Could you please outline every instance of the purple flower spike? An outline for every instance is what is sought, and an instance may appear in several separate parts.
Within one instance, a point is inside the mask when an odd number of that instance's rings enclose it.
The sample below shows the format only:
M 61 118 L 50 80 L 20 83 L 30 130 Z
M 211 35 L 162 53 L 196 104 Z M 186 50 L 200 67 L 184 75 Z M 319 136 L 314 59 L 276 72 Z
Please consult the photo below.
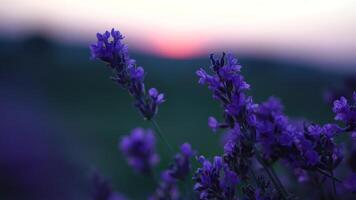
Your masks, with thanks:
M 333 112 L 336 114 L 335 119 L 343 122 L 347 125 L 347 131 L 350 131 L 353 138 L 354 138 L 354 134 L 356 131 L 356 92 L 353 93 L 353 98 L 352 98 L 349 103 L 348 100 L 344 97 L 342 97 L 338 100 L 336 100 L 334 101 Z
M 94 59 L 98 59 L 111 64 L 115 61 L 115 57 L 119 57 L 116 59 L 125 60 L 125 58 L 128 62 L 128 50 L 126 45 L 120 41 L 124 38 L 119 31 L 114 31 L 116 30 L 112 29 L 111 32 L 107 31 L 103 34 L 97 33 L 97 43 L 93 44 L 90 46 L 91 54 L 91 58 Z M 111 42 L 110 40 L 110 35 L 112 38 Z
M 145 88 L 144 79 L 145 73 L 143 68 L 139 66 L 136 66 L 136 61 L 129 57 L 128 48 L 126 44 L 122 43 L 122 41 L 124 38 L 119 31 L 112 29 L 111 32 L 107 31 L 103 34 L 97 33 L 97 39 L 98 41 L 90 46 L 91 54 L 91 58 L 103 61 L 111 68 L 114 74 L 113 75 L 112 80 L 122 87 L 122 88 L 127 90 L 131 96 L 133 96 L 135 101 L 134 104 L 136 108 L 140 111 L 144 118 L 149 120 L 153 118 L 157 113 L 158 109 L 158 105 L 164 102 L 164 94 L 159 94 L 157 90 L 153 88 L 147 93 Z
M 210 57 L 212 66 L 210 68 L 213 72 L 210 76 L 204 69 L 200 69 L 195 73 L 198 75 L 200 84 L 207 85 L 210 90 L 212 90 L 214 99 L 220 102 L 224 109 L 224 115 L 225 121 L 224 126 L 233 128 L 236 123 L 253 125 L 256 121 L 255 120 L 254 111 L 257 105 L 253 103 L 252 98 L 245 95 L 243 92 L 251 87 L 244 81 L 244 77 L 240 73 L 241 65 L 239 64 L 237 59 L 231 54 L 227 54 L 223 53 L 222 57 L 218 59 L 212 54 Z M 209 126 L 215 130 L 217 125 L 213 119 L 209 119 Z
M 173 165 L 172 165 L 168 171 L 171 176 L 176 179 L 183 180 L 188 176 L 190 171 L 191 171 L 191 164 L 190 160 L 191 158 L 195 153 L 192 149 L 190 144 L 188 143 L 184 143 L 180 148 L 180 153 L 176 154 Z
M 213 164 L 202 156 L 200 156 L 198 160 L 203 166 L 197 170 L 194 177 L 196 183 L 194 186 L 195 191 L 199 192 L 199 199 L 204 200 L 212 199 L 227 200 L 236 200 L 235 192 L 235 188 L 239 181 L 237 176 L 235 172 L 231 171 L 227 165 L 223 161 L 222 157 L 215 156 Z
M 159 163 L 159 157 L 155 150 L 155 137 L 152 130 L 145 130 L 141 128 L 135 128 L 129 136 L 125 136 L 121 141 L 119 147 L 125 156 L 127 160 L 129 165 L 137 172 L 147 174 L 151 172 L 152 167 Z

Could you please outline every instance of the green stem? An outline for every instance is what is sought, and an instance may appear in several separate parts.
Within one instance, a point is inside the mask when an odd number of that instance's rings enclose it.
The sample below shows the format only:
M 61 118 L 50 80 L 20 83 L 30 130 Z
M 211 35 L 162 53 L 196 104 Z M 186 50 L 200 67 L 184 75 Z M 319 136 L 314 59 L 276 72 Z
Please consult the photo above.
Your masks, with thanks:
M 156 130 L 157 133 L 161 139 L 165 144 L 169 150 L 172 155 L 174 155 L 174 153 L 173 149 L 168 142 L 164 136 L 164 135 L 155 119 L 152 119 L 150 120 Z

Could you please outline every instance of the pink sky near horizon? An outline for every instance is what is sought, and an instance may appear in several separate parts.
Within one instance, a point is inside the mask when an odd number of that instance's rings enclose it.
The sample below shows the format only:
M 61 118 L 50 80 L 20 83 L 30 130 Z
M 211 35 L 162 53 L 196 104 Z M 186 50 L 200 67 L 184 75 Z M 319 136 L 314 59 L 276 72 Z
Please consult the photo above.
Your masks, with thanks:
M 78 41 L 85 43 L 95 40 L 95 33 L 104 31 L 112 27 L 119 28 L 132 48 L 162 56 L 174 58 L 187 58 L 209 53 L 214 50 L 230 49 L 248 53 L 294 56 L 324 63 L 355 63 L 356 42 L 355 38 L 356 32 L 356 1 L 352 0 L 335 1 L 327 0 L 272 0 L 268 1 L 258 0 L 222 0 L 218 1 L 198 0 L 182 0 L 178 1 L 160 0 L 141 1 L 137 0 L 111 0 L 107 1 L 91 0 L 49 0 L 45 1 L 35 0 L 2 0 L 0 8 L 0 34 L 13 34 L 17 36 L 21 36 L 32 31 L 41 31 L 58 40 L 71 42 Z

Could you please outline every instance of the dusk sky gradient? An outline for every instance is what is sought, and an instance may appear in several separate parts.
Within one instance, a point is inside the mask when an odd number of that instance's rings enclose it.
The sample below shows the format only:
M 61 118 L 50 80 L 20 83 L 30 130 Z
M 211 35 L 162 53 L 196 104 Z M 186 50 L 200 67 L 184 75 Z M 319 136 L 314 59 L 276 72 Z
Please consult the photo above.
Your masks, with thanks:
M 95 33 L 115 27 L 125 34 L 130 47 L 134 49 L 172 58 L 188 58 L 202 55 L 212 51 L 227 50 L 235 50 L 239 52 L 278 55 L 289 55 L 326 63 L 356 63 L 354 59 L 356 50 L 356 0 L 343 0 L 339 1 L 331 0 L 266 0 L 222 0 L 218 1 L 188 0 L 171 1 L 167 0 L 152 0 L 148 1 L 130 0 L 111 0 L 107 1 L 91 0 L 2 0 L 0 8 L 0 34 L 15 37 L 20 37 L 32 32 L 41 32 L 46 34 L 50 37 L 61 41 L 87 43 L 94 40 Z

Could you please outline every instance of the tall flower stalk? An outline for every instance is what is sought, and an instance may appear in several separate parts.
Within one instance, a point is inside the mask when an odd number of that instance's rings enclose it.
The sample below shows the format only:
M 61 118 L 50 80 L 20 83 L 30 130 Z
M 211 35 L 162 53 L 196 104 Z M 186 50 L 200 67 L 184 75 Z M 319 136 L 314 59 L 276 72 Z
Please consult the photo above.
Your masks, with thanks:
M 251 164 L 251 159 L 255 156 L 258 162 L 262 165 L 275 187 L 286 200 L 288 194 L 270 166 L 265 163 L 261 156 L 259 151 L 256 146 L 258 132 L 257 128 L 259 124 L 256 114 L 258 110 L 258 105 L 253 102 L 252 97 L 247 96 L 244 91 L 248 90 L 251 86 L 245 82 L 244 78 L 240 73 L 241 66 L 236 58 L 233 57 L 232 54 L 227 54 L 223 53 L 222 57 L 218 59 L 211 55 L 210 55 L 212 75 L 208 74 L 204 69 L 200 69 L 196 72 L 199 77 L 199 83 L 208 85 L 208 87 L 213 93 L 213 98 L 221 103 L 224 111 L 224 122 L 218 123 L 216 119 L 212 117 L 209 118 L 209 125 L 215 132 L 217 128 L 229 129 L 235 136 L 233 140 L 228 141 L 225 147 L 225 162 L 238 174 L 244 179 L 249 170 L 253 170 L 249 167 Z
M 90 46 L 91 54 L 91 59 L 96 59 L 106 63 L 113 73 L 111 79 L 128 92 L 134 99 L 134 105 L 145 119 L 150 121 L 156 130 L 156 131 L 171 153 L 175 152 L 168 142 L 154 118 L 158 111 L 158 106 L 165 101 L 163 93 L 159 93 L 156 88 L 150 88 L 147 92 L 144 82 L 145 75 L 144 68 L 137 65 L 135 60 L 130 57 L 127 45 L 123 43 L 124 36 L 118 31 L 112 28 L 111 32 L 107 31 L 102 34 L 97 32 L 97 42 Z

